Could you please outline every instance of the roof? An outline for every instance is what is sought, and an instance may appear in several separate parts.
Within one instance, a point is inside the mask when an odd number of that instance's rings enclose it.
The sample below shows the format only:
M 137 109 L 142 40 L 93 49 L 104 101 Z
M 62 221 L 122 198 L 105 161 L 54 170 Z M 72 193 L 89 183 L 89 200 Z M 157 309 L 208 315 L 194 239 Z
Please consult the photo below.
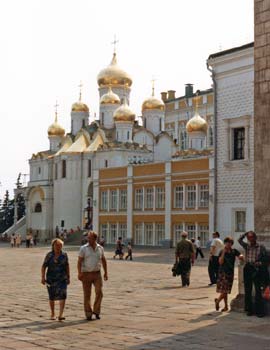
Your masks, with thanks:
M 253 42 L 240 46 L 236 47 L 222 51 L 212 54 L 208 57 L 208 59 L 212 59 L 223 56 L 223 55 L 227 55 L 232 53 L 254 47 L 254 42 Z
M 208 88 L 210 89 L 203 90 L 199 90 L 195 91 L 192 95 L 188 96 L 189 97 L 187 98 L 192 98 L 194 97 L 203 95 L 213 93 L 213 88 Z M 175 101 L 183 99 L 185 99 L 188 97 L 185 95 L 175 98 L 171 99 L 166 99 L 168 100 L 164 101 L 165 105 L 169 102 Z

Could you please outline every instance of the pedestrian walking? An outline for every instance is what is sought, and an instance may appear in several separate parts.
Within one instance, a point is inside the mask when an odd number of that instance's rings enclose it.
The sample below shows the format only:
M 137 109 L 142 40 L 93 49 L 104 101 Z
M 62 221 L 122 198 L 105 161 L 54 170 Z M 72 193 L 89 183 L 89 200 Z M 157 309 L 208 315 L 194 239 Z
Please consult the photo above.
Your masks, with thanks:
M 218 231 L 213 233 L 213 238 L 211 242 L 209 259 L 208 270 L 210 281 L 209 287 L 217 283 L 218 274 L 219 268 L 219 257 L 220 251 L 224 248 L 224 244 L 223 243 L 220 239 L 220 235 Z
M 181 241 L 177 243 L 175 254 L 175 258 L 176 274 L 181 276 L 182 286 L 185 287 L 190 285 L 190 279 L 191 267 L 194 263 L 195 253 L 193 245 L 191 241 L 187 239 L 188 234 L 184 230 L 181 234 Z
M 132 252 L 132 247 L 131 242 L 128 242 L 127 251 L 127 256 L 126 254 L 125 260 L 128 260 L 129 257 L 131 261 L 132 259 L 133 261 Z
M 107 281 L 108 279 L 107 264 L 106 259 L 104 253 L 104 249 L 97 243 L 97 239 L 98 235 L 93 231 L 89 231 L 88 236 L 88 243 L 84 245 L 80 248 L 77 267 L 78 271 L 78 278 L 82 283 L 83 287 L 84 299 L 84 307 L 85 315 L 87 320 L 91 320 L 94 313 L 96 319 L 100 319 L 101 307 L 101 302 L 103 297 L 102 286 L 103 285 L 101 273 L 101 265 L 103 266 L 104 274 L 104 280 Z M 91 294 L 92 284 L 94 285 L 96 294 L 94 304 L 92 309 L 91 305 Z
M 63 252 L 63 241 L 57 238 L 52 241 L 52 249 L 46 256 L 43 263 L 41 270 L 41 282 L 44 286 L 46 283 L 49 297 L 49 302 L 51 313 L 50 319 L 55 321 L 55 301 L 59 300 L 59 313 L 58 320 L 61 321 L 65 319 L 63 315 L 67 296 L 67 286 L 70 282 L 70 273 L 68 257 L 67 253 Z
M 265 315 L 262 294 L 262 288 L 264 285 L 269 283 L 269 277 L 267 269 L 267 265 L 268 259 L 266 249 L 264 245 L 257 243 L 257 236 L 255 232 L 250 231 L 240 236 L 238 241 L 240 245 L 244 248 L 245 252 L 244 280 L 245 296 L 245 310 L 248 316 L 255 314 L 259 317 L 263 317 Z M 252 295 L 253 285 L 255 290 L 255 303 L 253 306 Z M 246 237 L 247 242 L 243 242 Z
M 116 243 L 115 255 L 113 257 L 114 260 L 119 254 L 119 259 L 122 260 L 123 260 L 124 255 L 123 248 L 122 237 L 118 237 L 118 239 Z
M 13 249 L 16 245 L 16 238 L 15 233 L 13 233 L 10 238 L 11 249 L 12 247 Z
M 224 240 L 224 249 L 220 252 L 219 257 L 219 269 L 217 283 L 217 293 L 220 293 L 219 297 L 215 299 L 215 306 L 217 311 L 219 310 L 220 302 L 224 299 L 224 308 L 220 311 L 224 312 L 228 311 L 228 296 L 231 292 L 232 287 L 234 278 L 234 269 L 236 257 L 243 261 L 243 256 L 238 250 L 233 248 L 234 240 L 230 237 L 226 237 Z
M 18 248 L 21 246 L 21 235 L 19 234 L 17 234 L 15 240 L 17 249 Z
M 26 248 L 30 248 L 30 244 L 31 238 L 32 236 L 30 232 L 27 232 L 26 237 Z
M 201 248 L 201 238 L 199 237 L 198 236 L 196 242 L 195 240 L 196 252 L 196 260 L 198 257 L 199 254 L 200 256 L 203 260 L 204 256 L 204 255 Z

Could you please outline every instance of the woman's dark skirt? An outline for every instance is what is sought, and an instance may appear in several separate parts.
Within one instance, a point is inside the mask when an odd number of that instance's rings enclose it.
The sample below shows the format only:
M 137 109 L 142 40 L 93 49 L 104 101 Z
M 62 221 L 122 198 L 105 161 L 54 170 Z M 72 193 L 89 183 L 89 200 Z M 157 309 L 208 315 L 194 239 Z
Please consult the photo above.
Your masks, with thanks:
M 229 294 L 231 293 L 234 277 L 234 275 L 223 272 L 220 271 L 218 275 L 217 286 L 217 292 L 220 293 L 224 293 Z
M 67 282 L 65 281 L 56 281 L 58 282 L 47 283 L 47 288 L 49 296 L 49 300 L 65 300 L 67 297 Z

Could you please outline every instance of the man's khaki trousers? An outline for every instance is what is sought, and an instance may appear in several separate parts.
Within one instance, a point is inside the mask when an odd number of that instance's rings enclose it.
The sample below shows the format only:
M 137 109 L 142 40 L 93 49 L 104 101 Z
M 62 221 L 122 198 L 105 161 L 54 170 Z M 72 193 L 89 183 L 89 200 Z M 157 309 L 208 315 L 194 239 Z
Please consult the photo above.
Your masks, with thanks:
M 99 315 L 101 310 L 101 303 L 103 295 L 102 288 L 102 278 L 100 270 L 95 272 L 83 272 L 83 278 L 82 280 L 84 296 L 84 308 L 86 317 L 87 317 L 91 316 L 93 312 L 94 313 Z M 94 285 L 95 289 L 95 299 L 93 309 L 91 307 L 91 294 L 92 284 Z

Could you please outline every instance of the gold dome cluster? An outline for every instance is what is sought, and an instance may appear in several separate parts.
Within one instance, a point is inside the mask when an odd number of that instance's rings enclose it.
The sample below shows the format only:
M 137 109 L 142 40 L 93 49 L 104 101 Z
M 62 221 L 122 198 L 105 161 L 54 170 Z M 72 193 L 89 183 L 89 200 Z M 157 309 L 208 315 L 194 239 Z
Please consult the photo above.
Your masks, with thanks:
M 130 87 L 132 84 L 132 80 L 130 76 L 123 70 L 118 66 L 116 57 L 116 53 L 114 53 L 113 56 L 112 60 L 109 66 L 100 71 L 100 72 L 97 77 L 97 80 L 99 87 L 114 86 L 119 86 Z
M 193 118 L 190 119 L 186 125 L 186 129 L 188 133 L 197 132 L 202 132 L 206 133 L 208 128 L 208 125 L 206 121 L 196 112 Z
M 65 129 L 59 124 L 57 120 L 57 115 L 54 122 L 54 123 L 50 125 L 47 132 L 48 132 L 48 136 L 58 136 L 63 137 L 65 134 Z
M 125 102 L 124 104 L 117 108 L 114 113 L 113 117 L 115 122 L 134 122 L 135 118 L 135 114 L 129 107 Z
M 102 96 L 100 100 L 100 104 L 120 104 L 121 102 L 119 96 L 112 91 L 111 87 L 109 87 L 108 92 Z
M 151 97 L 145 100 L 142 105 L 142 111 L 149 110 L 161 110 L 163 111 L 165 107 L 164 102 L 153 96 L 151 96 Z
M 72 105 L 72 112 L 87 112 L 88 114 L 89 110 L 89 109 L 87 105 L 80 101 L 76 102 Z

